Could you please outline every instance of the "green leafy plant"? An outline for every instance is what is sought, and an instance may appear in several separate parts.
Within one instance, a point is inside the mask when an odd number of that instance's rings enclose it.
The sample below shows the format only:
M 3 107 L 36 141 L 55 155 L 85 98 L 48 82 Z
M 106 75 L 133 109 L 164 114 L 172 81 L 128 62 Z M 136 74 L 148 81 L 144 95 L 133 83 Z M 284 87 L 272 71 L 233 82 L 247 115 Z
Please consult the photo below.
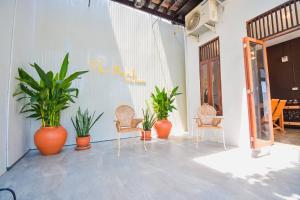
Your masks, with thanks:
M 90 129 L 94 126 L 94 125 L 101 117 L 104 113 L 103 112 L 98 116 L 94 119 L 95 115 L 95 111 L 91 116 L 89 113 L 88 109 L 86 109 L 83 113 L 80 108 L 79 108 L 76 114 L 75 119 L 71 118 L 71 120 L 76 131 L 77 137 L 84 137 L 89 136 Z
M 173 105 L 175 100 L 175 97 L 181 94 L 182 93 L 178 93 L 179 86 L 178 88 L 178 86 L 173 89 L 169 95 L 164 87 L 161 91 L 156 85 L 155 87 L 155 92 L 151 94 L 153 108 L 156 115 L 159 121 L 160 120 L 167 119 L 168 115 L 169 117 L 169 112 L 171 112 L 177 108 Z
M 18 67 L 18 76 L 16 79 L 19 81 L 18 88 L 14 94 L 14 96 L 18 96 L 17 101 L 25 100 L 25 103 L 22 108 L 20 113 L 29 113 L 26 118 L 32 118 L 42 121 L 42 127 L 53 127 L 60 126 L 60 121 L 61 111 L 64 110 L 70 106 L 70 102 L 74 103 L 74 98 L 78 97 L 79 90 L 76 88 L 71 88 L 72 81 L 79 78 L 83 74 L 89 71 L 79 71 L 67 76 L 68 67 L 69 63 L 69 54 L 66 54 L 60 69 L 60 73 L 55 73 L 51 71 L 45 72 L 39 65 L 35 63 L 30 65 L 35 69 L 39 77 L 39 80 L 36 80 L 23 69 Z
M 151 129 L 155 123 L 156 121 L 155 114 L 153 113 L 152 115 L 149 108 L 147 108 L 145 112 L 144 109 L 142 110 L 144 118 L 142 124 L 144 132 L 145 131 L 151 131 Z

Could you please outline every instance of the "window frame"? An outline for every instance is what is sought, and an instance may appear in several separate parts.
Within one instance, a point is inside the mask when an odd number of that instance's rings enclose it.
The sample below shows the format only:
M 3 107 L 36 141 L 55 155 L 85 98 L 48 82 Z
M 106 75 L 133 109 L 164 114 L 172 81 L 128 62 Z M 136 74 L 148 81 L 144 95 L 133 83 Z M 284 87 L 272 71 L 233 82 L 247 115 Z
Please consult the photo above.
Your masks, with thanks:
M 199 47 L 199 59 L 200 87 L 200 102 L 201 106 L 204 102 L 202 101 L 204 97 L 203 96 L 202 90 L 203 86 L 203 66 L 205 65 L 207 66 L 207 70 L 208 78 L 207 77 L 208 85 L 208 104 L 215 107 L 213 104 L 214 98 L 213 99 L 214 94 L 213 85 L 213 63 L 216 62 L 218 63 L 217 68 L 218 66 L 218 104 L 221 108 L 219 110 L 215 109 L 217 110 L 217 115 L 220 116 L 223 114 L 222 92 L 222 85 L 220 55 L 220 48 L 219 37 L 218 37 L 204 44 Z

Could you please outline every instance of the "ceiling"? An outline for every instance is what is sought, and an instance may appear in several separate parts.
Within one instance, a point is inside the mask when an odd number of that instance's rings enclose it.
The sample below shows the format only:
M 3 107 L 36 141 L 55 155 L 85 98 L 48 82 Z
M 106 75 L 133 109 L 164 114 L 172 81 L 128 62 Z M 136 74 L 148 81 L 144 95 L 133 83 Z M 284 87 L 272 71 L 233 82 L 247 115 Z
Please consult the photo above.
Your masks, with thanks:
M 154 15 L 171 21 L 172 23 L 177 24 L 184 25 L 185 21 L 184 19 L 186 14 L 188 13 L 194 8 L 201 2 L 204 0 L 143 0 L 145 3 L 143 7 L 141 8 L 136 8 L 134 5 L 136 0 L 111 0 L 131 7 L 132 7 L 143 11 Z

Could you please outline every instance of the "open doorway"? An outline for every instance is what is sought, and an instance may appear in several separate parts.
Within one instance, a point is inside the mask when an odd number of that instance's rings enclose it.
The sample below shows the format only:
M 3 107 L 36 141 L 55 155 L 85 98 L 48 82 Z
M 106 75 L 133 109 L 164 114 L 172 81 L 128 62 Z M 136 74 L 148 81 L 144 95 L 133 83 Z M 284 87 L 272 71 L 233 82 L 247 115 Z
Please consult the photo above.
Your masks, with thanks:
M 244 40 L 245 68 L 247 84 L 248 108 L 249 113 L 250 133 L 251 144 L 253 149 L 259 149 L 263 147 L 272 145 L 274 141 L 294 145 L 300 146 L 300 58 L 299 54 L 300 50 L 300 31 L 276 37 L 271 40 L 265 41 L 247 37 Z
M 300 1 L 290 0 L 248 21 L 247 22 L 247 36 L 244 40 L 244 48 L 247 85 L 248 106 L 250 129 L 250 135 L 252 147 L 256 149 L 273 144 L 271 140 L 286 143 L 300 146 L 300 56 L 298 52 L 300 52 Z M 271 125 L 270 129 L 262 129 L 266 124 Z M 264 135 L 272 135 L 266 138 L 259 136 Z
M 272 103 L 274 108 L 273 115 L 276 115 L 276 100 L 282 101 L 287 100 L 280 114 L 280 118 L 275 122 L 279 128 L 274 130 L 275 141 L 278 142 L 300 146 L 300 53 L 300 31 L 296 31 L 273 39 L 266 42 L 267 50 L 269 72 L 270 88 Z

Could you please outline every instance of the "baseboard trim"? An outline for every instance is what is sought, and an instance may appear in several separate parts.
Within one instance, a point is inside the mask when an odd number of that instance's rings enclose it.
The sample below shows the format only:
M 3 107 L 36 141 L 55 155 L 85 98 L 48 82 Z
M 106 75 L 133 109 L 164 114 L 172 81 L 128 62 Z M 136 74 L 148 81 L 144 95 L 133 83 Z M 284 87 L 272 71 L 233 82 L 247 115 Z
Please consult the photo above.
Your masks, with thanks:
M 4 174 L 7 170 L 5 166 L 3 169 L 0 169 L 0 176 Z
M 104 140 L 94 141 L 90 143 L 92 144 L 100 143 L 104 142 L 108 142 L 115 141 L 118 139 L 106 139 L 108 140 Z M 141 136 L 130 136 L 132 137 L 121 138 L 121 140 L 124 140 L 128 139 L 137 138 Z M 65 147 L 74 146 L 77 144 L 73 143 L 75 144 L 69 144 L 63 146 Z M 30 148 L 29 151 L 32 150 L 37 150 L 37 148 Z
M 6 168 L 7 171 L 11 170 L 15 165 L 27 155 L 30 151 L 30 149 L 28 149 L 21 157 L 10 166 Z

